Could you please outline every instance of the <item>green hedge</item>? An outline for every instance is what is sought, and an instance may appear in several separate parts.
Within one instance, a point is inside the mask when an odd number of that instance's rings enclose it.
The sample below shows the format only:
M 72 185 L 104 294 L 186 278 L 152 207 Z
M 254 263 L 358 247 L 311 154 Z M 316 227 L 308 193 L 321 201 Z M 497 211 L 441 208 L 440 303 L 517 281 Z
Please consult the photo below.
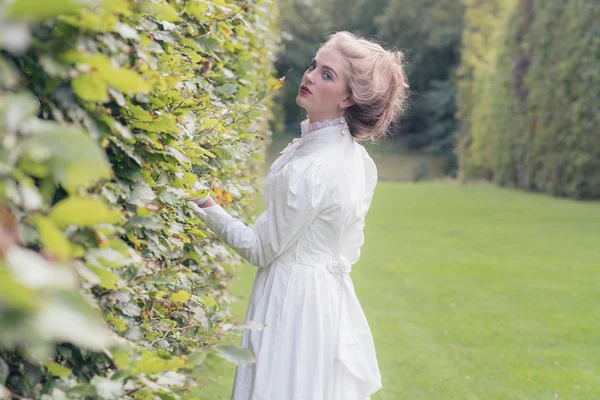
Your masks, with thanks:
M 458 80 L 457 111 L 456 115 L 461 125 L 461 133 L 456 149 L 459 162 L 459 178 L 464 179 L 473 179 L 478 178 L 491 179 L 493 175 L 489 123 L 493 111 L 491 103 L 495 98 L 493 86 L 497 77 L 497 62 L 498 52 L 502 48 L 500 34 L 506 20 L 508 12 L 513 8 L 517 0 L 505 0 L 494 2 L 478 0 L 466 0 L 465 5 L 465 25 L 462 36 L 461 62 L 457 74 Z
M 494 31 L 498 38 L 493 44 L 495 55 L 483 66 L 491 72 L 465 78 L 466 85 L 477 88 L 477 96 L 461 96 L 464 113 L 460 116 L 466 133 L 459 147 L 462 177 L 491 176 L 498 183 L 574 198 L 600 198 L 600 113 L 600 76 L 597 72 L 600 61 L 600 3 L 593 0 L 544 1 L 538 0 L 520 0 L 509 8 L 508 21 L 498 25 Z M 476 106 L 469 106 L 469 100 L 477 99 Z M 467 42 L 465 52 L 470 50 Z
M 211 194 L 234 215 L 248 219 L 269 131 L 269 94 L 280 87 L 272 66 L 277 49 L 276 8 L 272 0 L 259 0 L 249 3 L 222 0 L 200 1 L 164 0 L 131 1 L 109 0 L 82 8 L 76 0 L 18 0 L 0 5 L 0 20 L 4 35 L 0 42 L 0 103 L 2 138 L 0 157 L 0 390 L 31 398 L 116 398 L 156 399 L 199 398 L 192 376 L 209 351 L 215 351 L 234 362 L 250 362 L 252 356 L 236 347 L 219 344 L 224 334 L 243 328 L 229 323 L 227 284 L 242 260 L 209 235 L 186 198 Z

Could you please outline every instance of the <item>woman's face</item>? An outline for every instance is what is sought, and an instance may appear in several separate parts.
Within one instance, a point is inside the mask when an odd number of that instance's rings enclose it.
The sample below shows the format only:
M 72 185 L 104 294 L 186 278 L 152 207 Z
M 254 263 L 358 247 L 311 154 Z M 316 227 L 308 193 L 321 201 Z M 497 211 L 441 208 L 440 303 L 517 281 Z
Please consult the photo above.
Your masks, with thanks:
M 303 76 L 301 85 L 296 98 L 296 103 L 306 110 L 308 118 L 312 122 L 335 118 L 343 115 L 344 109 L 352 105 L 353 103 L 349 94 L 346 90 L 347 86 L 345 78 L 346 67 L 346 63 L 342 55 L 334 47 L 327 47 L 319 50 L 306 71 Z

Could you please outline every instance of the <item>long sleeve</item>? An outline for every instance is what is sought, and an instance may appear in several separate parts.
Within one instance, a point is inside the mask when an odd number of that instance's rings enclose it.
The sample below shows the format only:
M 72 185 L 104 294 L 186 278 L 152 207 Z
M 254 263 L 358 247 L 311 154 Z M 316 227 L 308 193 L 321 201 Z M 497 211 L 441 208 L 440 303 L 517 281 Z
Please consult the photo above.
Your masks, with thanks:
M 361 192 L 362 198 L 358 205 L 357 210 L 356 218 L 349 226 L 349 230 L 347 233 L 346 240 L 342 247 L 343 254 L 347 257 L 351 264 L 355 264 L 359 260 L 361 253 L 361 249 L 364 243 L 364 236 L 365 218 L 372 202 L 373 197 L 376 185 L 378 181 L 378 173 L 376 165 L 364 147 L 360 146 L 360 157 L 364 166 L 364 181 L 361 182 L 363 185 Z
M 318 214 L 322 207 L 327 185 L 327 170 L 320 164 L 299 160 L 285 165 L 275 184 L 275 193 L 271 194 L 266 204 L 266 208 L 256 219 L 253 227 L 248 227 L 240 220 L 231 216 L 219 204 L 204 208 L 199 208 L 198 214 L 208 227 L 222 240 L 250 263 L 258 267 L 265 267 L 286 250 L 296 241 Z

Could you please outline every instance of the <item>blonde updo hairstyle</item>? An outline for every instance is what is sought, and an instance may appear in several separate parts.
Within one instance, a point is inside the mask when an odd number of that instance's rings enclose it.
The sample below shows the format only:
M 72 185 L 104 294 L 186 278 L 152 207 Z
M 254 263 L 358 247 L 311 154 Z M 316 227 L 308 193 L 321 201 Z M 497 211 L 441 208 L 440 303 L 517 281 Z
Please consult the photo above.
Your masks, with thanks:
M 401 115 L 405 108 L 408 92 L 408 87 L 403 69 L 403 53 L 399 51 L 388 51 L 378 44 L 346 31 L 342 31 L 330 35 L 320 49 L 332 47 L 341 53 L 346 62 L 345 77 L 347 84 L 347 90 L 355 103 L 346 109 L 344 116 L 353 137 L 358 140 L 370 140 L 376 143 L 388 136 L 392 122 Z

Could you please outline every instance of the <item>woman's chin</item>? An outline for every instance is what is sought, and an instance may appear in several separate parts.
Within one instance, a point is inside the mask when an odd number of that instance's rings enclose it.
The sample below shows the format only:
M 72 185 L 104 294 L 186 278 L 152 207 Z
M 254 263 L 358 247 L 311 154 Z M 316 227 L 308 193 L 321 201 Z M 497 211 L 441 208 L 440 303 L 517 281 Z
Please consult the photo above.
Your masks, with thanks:
M 299 93 L 296 98 L 296 104 L 302 108 L 304 108 L 306 111 L 309 104 L 309 103 L 304 95 Z

